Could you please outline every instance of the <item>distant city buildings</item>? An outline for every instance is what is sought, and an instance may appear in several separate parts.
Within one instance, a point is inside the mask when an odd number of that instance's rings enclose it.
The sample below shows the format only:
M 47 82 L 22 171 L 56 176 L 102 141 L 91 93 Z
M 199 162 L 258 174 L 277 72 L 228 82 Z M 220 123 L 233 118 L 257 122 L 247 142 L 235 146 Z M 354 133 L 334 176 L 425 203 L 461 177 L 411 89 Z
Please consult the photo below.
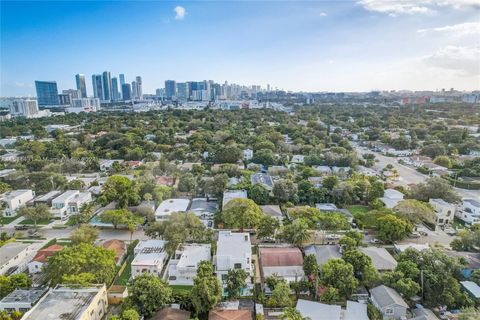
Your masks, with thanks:
M 35 81 L 36 92 L 37 96 L 38 104 L 40 106 L 55 106 L 59 104 L 58 90 L 56 81 Z
M 81 98 L 85 98 L 87 97 L 86 84 L 85 79 L 85 75 L 83 74 L 78 74 L 75 76 L 76 82 L 76 87 L 81 93 Z
M 29 99 L 17 99 L 12 102 L 12 104 L 10 108 L 10 112 L 11 116 L 16 117 L 21 116 L 29 118 L 35 116 L 39 112 L 37 100 Z

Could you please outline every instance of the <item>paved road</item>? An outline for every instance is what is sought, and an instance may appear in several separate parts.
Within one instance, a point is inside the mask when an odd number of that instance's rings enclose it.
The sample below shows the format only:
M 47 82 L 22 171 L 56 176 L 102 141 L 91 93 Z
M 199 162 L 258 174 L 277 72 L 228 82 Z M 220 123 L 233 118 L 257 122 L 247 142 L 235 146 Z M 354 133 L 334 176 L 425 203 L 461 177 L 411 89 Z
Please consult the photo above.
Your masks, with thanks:
M 377 160 L 372 168 L 380 172 L 386 165 L 390 164 L 394 166 L 398 173 L 400 178 L 397 183 L 405 186 L 409 184 L 417 184 L 422 182 L 429 177 L 428 176 L 420 173 L 415 168 L 405 165 L 400 164 L 396 161 L 399 159 L 392 157 L 387 157 L 378 152 L 374 152 L 370 150 L 360 147 L 357 145 L 353 145 L 357 152 L 360 157 L 364 154 L 369 153 L 375 155 L 375 159 Z M 480 190 L 470 190 L 455 188 L 455 191 L 463 198 L 467 198 L 480 199 Z

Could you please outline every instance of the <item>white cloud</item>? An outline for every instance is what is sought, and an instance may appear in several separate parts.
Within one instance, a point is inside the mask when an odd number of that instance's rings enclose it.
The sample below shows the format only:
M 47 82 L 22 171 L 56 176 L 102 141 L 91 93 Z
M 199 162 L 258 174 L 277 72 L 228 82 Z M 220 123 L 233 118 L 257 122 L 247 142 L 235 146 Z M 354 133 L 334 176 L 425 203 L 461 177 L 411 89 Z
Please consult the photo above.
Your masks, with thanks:
M 322 18 L 323 17 L 327 16 L 327 13 L 326 12 L 322 12 L 319 14 Z
M 457 9 L 463 7 L 471 6 L 476 7 L 480 7 L 478 0 L 394 0 L 390 1 L 386 0 L 358 0 L 357 3 L 364 7 L 366 10 L 384 13 L 387 13 L 392 16 L 403 14 L 422 14 L 434 12 L 436 7 L 440 7 L 449 6 Z
M 175 20 L 183 20 L 186 14 L 186 10 L 185 8 L 181 6 L 178 6 L 174 8 L 174 12 L 176 13 L 175 18 Z
M 465 46 L 448 46 L 438 50 L 433 54 L 423 57 L 423 61 L 429 65 L 439 68 L 456 71 L 460 75 L 469 77 L 472 76 L 476 77 L 480 76 L 480 46 L 475 46 L 471 47 Z
M 424 29 L 417 30 L 418 33 L 424 33 L 438 32 L 446 34 L 451 34 L 457 36 L 463 36 L 479 34 L 480 36 L 480 22 L 469 22 L 453 25 L 449 25 L 441 27 Z

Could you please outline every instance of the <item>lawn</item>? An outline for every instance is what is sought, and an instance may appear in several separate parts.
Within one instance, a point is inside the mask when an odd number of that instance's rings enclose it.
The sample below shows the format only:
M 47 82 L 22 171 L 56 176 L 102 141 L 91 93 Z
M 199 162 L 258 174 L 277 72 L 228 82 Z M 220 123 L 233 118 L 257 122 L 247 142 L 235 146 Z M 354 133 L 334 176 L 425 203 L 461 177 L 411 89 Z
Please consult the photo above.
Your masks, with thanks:
M 352 205 L 347 208 L 352 214 L 355 218 L 358 214 L 358 216 L 361 216 L 367 213 L 371 209 L 367 206 L 361 205 Z
M 133 254 L 129 256 L 128 255 L 127 263 L 126 267 L 118 278 L 116 278 L 114 284 L 117 285 L 127 285 L 127 283 L 129 280 L 131 276 L 131 262 L 132 262 L 134 258 Z
M 0 217 L 0 224 L 3 225 L 10 223 L 19 217 L 20 216 L 15 216 L 13 217 Z
M 170 287 L 172 288 L 173 292 L 173 293 L 184 292 L 190 292 L 192 290 L 193 286 L 183 285 L 171 285 Z
M 50 223 L 52 221 L 49 219 L 39 219 L 41 220 L 37 220 L 37 225 L 46 225 Z M 30 219 L 26 219 L 22 221 L 18 224 L 27 225 L 34 225 L 34 221 Z

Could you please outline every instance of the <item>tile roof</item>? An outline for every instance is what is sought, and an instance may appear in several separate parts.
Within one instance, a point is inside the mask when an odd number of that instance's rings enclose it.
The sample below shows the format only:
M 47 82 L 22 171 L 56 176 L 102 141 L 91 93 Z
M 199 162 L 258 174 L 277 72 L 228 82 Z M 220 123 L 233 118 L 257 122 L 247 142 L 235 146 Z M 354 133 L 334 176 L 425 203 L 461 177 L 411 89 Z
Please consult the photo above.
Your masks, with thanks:
M 42 263 L 46 262 L 47 259 L 63 249 L 63 246 L 56 244 L 54 244 L 46 248 L 39 250 L 33 259 L 33 261 L 41 262 Z
M 303 266 L 303 257 L 301 252 L 298 248 L 288 247 L 274 247 L 268 248 L 264 247 L 259 249 L 261 261 L 263 267 L 269 267 L 292 266 Z
M 212 310 L 209 314 L 208 320 L 252 320 L 252 316 L 250 311 L 248 310 Z

